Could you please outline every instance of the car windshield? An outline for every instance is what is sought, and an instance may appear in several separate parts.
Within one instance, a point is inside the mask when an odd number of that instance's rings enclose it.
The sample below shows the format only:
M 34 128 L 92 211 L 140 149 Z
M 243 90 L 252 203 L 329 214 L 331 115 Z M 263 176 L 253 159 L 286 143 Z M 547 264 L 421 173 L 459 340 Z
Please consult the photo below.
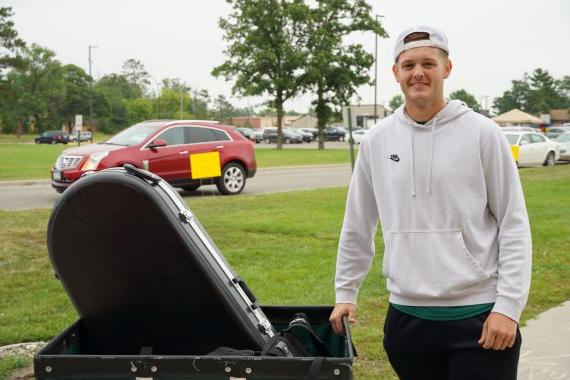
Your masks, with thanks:
M 517 142 L 519 135 L 515 134 L 505 134 L 506 137 L 510 145 L 515 145 Z
M 556 140 L 557 141 L 562 142 L 566 142 L 570 141 L 570 134 L 560 134 Z
M 126 129 L 122 131 L 105 142 L 105 144 L 117 145 L 130 146 L 139 144 L 159 128 L 161 127 L 161 125 L 153 124 L 137 124 Z

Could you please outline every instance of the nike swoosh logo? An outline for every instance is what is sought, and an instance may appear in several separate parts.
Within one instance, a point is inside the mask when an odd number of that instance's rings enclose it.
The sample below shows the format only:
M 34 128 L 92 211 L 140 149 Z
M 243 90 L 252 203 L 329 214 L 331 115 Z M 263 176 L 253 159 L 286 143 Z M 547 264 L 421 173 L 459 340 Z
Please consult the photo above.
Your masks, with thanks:
M 400 161 L 400 159 L 398 155 L 391 155 L 390 154 L 389 159 L 393 161 L 398 162 Z

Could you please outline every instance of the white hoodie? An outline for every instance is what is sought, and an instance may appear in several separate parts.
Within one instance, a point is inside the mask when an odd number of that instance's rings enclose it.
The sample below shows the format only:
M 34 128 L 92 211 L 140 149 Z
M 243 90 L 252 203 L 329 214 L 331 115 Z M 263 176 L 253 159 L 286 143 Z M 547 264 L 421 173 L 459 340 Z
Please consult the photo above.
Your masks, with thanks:
M 350 184 L 343 227 L 341 232 L 337 260 L 336 303 L 356 303 L 358 289 L 368 270 L 375 252 L 374 238 L 377 222 L 381 222 L 385 248 L 383 266 L 391 303 L 414 306 L 457 306 L 495 302 L 493 311 L 506 315 L 517 322 L 528 297 L 531 267 L 531 234 L 520 179 L 506 139 L 498 126 L 487 118 L 476 113 L 459 101 L 449 101 L 446 107 L 425 125 L 417 124 L 405 115 L 404 106 L 367 132 L 360 146 L 359 154 Z

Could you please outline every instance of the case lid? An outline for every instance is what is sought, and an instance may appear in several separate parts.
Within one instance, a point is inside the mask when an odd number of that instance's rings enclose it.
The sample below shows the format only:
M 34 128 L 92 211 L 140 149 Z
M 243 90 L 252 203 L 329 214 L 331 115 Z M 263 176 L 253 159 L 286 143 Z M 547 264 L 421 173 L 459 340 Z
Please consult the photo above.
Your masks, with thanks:
M 108 354 L 138 354 L 143 347 L 151 347 L 154 354 L 176 355 L 185 354 L 204 354 L 220 346 L 238 348 L 260 349 L 260 344 L 244 326 L 243 317 L 244 310 L 238 310 L 219 294 L 227 284 L 219 284 L 213 276 L 205 271 L 195 246 L 190 246 L 170 203 L 145 181 L 121 171 L 106 171 L 87 176 L 68 188 L 54 208 L 48 225 L 48 250 L 52 264 L 83 322 L 88 336 L 81 351 Z

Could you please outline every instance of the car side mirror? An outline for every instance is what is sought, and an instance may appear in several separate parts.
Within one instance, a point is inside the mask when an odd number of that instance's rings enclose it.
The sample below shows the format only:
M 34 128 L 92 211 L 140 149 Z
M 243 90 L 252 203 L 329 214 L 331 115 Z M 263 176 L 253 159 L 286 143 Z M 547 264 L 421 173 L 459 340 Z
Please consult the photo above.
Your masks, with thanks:
M 166 146 L 168 145 L 166 140 L 158 138 L 154 140 L 148 145 L 148 148 L 153 149 L 160 147 Z
M 519 145 L 524 146 L 522 145 L 527 145 L 529 142 L 525 140 L 526 141 L 521 141 Z

